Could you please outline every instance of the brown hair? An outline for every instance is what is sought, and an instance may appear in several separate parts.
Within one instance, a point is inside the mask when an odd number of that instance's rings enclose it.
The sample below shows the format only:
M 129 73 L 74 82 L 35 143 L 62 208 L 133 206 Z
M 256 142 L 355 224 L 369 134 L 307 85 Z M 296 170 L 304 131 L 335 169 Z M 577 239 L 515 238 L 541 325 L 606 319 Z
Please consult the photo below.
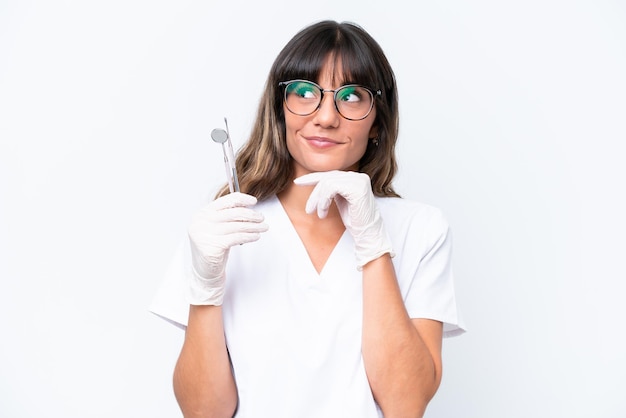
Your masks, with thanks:
M 288 80 L 301 79 L 317 81 L 327 59 L 341 60 L 344 84 L 361 84 L 374 90 L 380 90 L 382 94 L 375 99 L 376 113 L 374 124 L 378 131 L 377 145 L 370 141 L 359 165 L 359 171 L 369 174 L 375 196 L 399 197 L 391 185 L 397 170 L 395 148 L 398 132 L 398 103 L 395 77 L 390 65 L 380 46 L 367 32 L 357 25 L 349 22 L 321 21 L 303 29 L 290 40 L 276 58 L 271 68 L 250 137 L 238 152 L 236 163 L 241 191 L 256 196 L 259 200 L 263 200 L 284 190 L 293 179 L 293 162 L 286 145 L 286 132 L 282 89 L 277 83 Z M 223 195 L 229 191 L 225 186 L 217 195 Z

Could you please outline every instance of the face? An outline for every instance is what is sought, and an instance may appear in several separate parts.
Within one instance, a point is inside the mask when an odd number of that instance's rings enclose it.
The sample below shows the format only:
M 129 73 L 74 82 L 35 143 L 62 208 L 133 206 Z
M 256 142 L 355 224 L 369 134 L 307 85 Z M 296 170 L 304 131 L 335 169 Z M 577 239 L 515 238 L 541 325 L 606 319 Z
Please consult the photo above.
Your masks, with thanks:
M 330 91 L 324 94 L 319 110 L 310 115 L 302 116 L 293 114 L 284 106 L 286 130 L 286 141 L 288 150 L 293 159 L 295 177 L 312 172 L 320 172 L 334 170 L 357 171 L 359 161 L 364 154 L 370 139 L 377 136 L 373 125 L 376 115 L 375 106 L 365 119 L 354 121 L 343 118 L 338 112 L 333 101 L 333 95 Z M 332 79 L 341 80 L 341 67 L 340 62 L 332 66 L 327 63 L 324 67 L 319 80 L 312 80 L 325 89 L 335 89 L 341 86 L 333 83 Z

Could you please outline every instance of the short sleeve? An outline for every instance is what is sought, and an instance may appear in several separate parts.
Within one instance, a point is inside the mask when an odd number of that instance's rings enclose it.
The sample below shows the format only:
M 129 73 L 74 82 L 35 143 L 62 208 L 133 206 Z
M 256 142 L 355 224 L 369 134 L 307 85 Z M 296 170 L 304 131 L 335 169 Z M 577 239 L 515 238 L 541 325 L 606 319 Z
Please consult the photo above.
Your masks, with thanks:
M 452 235 L 449 225 L 442 212 L 437 208 L 417 202 L 412 202 L 399 198 L 391 199 L 382 199 L 379 206 L 383 213 L 386 228 L 391 236 L 396 256 L 393 260 L 399 284 L 408 314 L 413 319 L 419 318 L 436 320 L 442 322 L 444 337 L 450 337 L 462 334 L 466 330 L 457 302 L 452 264 Z
M 187 259 L 188 245 L 181 241 L 167 269 L 160 285 L 149 307 L 149 311 L 171 323 L 185 330 L 187 323 L 189 310 L 189 306 L 186 288 L 187 282 L 186 278 L 188 273 L 185 261 Z

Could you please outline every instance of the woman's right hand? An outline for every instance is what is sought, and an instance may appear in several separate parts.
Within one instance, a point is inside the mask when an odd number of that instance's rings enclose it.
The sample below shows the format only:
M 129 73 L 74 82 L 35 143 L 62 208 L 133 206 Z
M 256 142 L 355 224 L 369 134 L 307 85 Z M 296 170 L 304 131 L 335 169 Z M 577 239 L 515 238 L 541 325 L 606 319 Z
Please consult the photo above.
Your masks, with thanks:
M 235 192 L 218 198 L 196 213 L 193 217 L 188 230 L 190 241 L 193 274 L 190 286 L 190 305 L 221 305 L 224 297 L 225 269 L 230 247 L 236 245 L 255 241 L 260 238 L 260 233 L 268 230 L 268 225 L 263 223 L 264 218 L 262 214 L 250 208 L 257 203 L 257 199 L 253 196 L 239 192 Z

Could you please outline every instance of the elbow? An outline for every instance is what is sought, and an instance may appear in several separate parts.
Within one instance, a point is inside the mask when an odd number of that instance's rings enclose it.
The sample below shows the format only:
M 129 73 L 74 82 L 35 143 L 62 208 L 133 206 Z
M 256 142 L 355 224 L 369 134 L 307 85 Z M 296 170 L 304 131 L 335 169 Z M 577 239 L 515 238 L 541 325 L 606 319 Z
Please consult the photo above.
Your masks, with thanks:
M 423 383 L 418 391 L 418 397 L 423 405 L 425 409 L 428 404 L 434 397 L 439 389 L 442 378 L 441 364 L 437 364 L 433 362 L 433 370 L 432 377 L 423 381 Z
M 175 389 L 175 395 L 184 418 L 232 418 L 236 412 L 237 406 L 237 399 L 229 396 L 223 398 L 217 397 L 196 399 L 192 399 L 180 393 L 180 391 Z
M 406 417 L 417 418 L 423 418 L 423 417 L 430 402 L 433 398 L 437 390 L 436 385 L 435 387 L 421 390 L 414 392 L 412 396 L 408 395 L 404 402 L 398 402 L 392 407 L 387 409 L 387 411 L 383 410 L 385 417 L 393 417 L 402 418 Z
M 436 375 L 432 380 L 428 379 L 421 380 L 412 384 L 408 382 L 403 382 L 391 392 L 378 390 L 373 390 L 374 398 L 382 410 L 385 418 L 403 418 L 407 417 L 414 418 L 423 418 L 428 405 L 435 395 L 438 389 L 440 380 Z
M 442 368 L 441 363 L 435 363 L 434 366 L 433 380 L 431 382 L 430 386 L 430 390 L 428 394 L 428 401 L 429 401 L 434 397 L 440 386 L 442 378 Z
M 432 380 L 425 382 L 424 386 L 417 392 L 416 397 L 418 400 L 416 407 L 416 414 L 412 416 L 422 417 L 424 414 L 428 405 L 436 394 L 439 388 L 441 381 L 442 376 L 441 373 L 441 368 L 435 366 L 435 371 L 433 375 Z
M 203 409 L 185 409 L 181 408 L 182 413 L 184 418 L 233 418 L 235 411 L 235 409 L 231 410 Z
M 190 384 L 183 376 L 175 371 L 173 381 L 174 394 L 184 418 L 232 418 L 236 412 L 238 400 L 236 389 L 228 387 L 224 387 L 219 390 L 213 390 L 209 389 L 199 390 L 197 385 Z
M 389 398 L 385 404 L 387 410 L 383 409 L 384 417 L 403 417 L 422 418 L 429 404 L 436 394 L 441 382 L 441 367 L 433 362 L 432 368 L 428 367 L 412 375 L 414 378 L 407 381 L 400 381 L 396 397 Z

